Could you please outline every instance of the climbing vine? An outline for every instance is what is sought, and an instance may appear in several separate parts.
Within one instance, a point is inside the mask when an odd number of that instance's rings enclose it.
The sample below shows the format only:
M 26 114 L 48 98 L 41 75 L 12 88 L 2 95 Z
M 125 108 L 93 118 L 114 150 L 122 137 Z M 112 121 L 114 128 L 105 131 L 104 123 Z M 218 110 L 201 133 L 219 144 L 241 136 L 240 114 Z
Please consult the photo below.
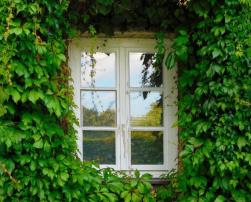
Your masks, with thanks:
M 202 1 L 196 0 L 178 2 L 173 0 L 148 1 L 138 0 L 97 0 L 93 1 L 45 0 L 0 0 L 0 152 L 0 201 L 203 201 L 249 201 L 251 197 L 251 181 L 250 170 L 251 164 L 250 141 L 251 114 L 250 105 L 251 96 L 250 67 L 251 49 L 250 2 L 246 0 L 217 1 L 213 0 Z M 157 62 L 163 61 L 165 50 L 163 46 L 164 33 L 172 32 L 176 34 L 172 51 L 164 62 L 169 69 L 178 63 L 179 69 L 179 135 L 181 148 L 178 172 L 168 174 L 169 185 L 153 191 L 149 182 L 150 176 L 146 174 L 142 176 L 136 171 L 134 179 L 109 169 L 100 170 L 94 163 L 82 163 L 77 157 L 76 134 L 73 125 L 77 123 L 73 111 L 73 90 L 69 83 L 70 73 L 67 63 L 67 46 L 71 38 L 85 31 L 89 31 L 93 35 L 100 33 L 111 35 L 118 30 L 122 31 L 131 30 L 156 32 Z

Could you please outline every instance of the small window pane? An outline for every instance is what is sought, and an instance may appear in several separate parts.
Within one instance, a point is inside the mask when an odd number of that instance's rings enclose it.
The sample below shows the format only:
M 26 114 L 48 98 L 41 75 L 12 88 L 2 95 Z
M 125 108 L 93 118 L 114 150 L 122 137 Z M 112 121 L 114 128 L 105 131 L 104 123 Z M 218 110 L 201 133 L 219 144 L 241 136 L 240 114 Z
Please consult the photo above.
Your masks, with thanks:
M 116 95 L 115 91 L 82 91 L 81 94 L 81 104 L 83 115 L 83 126 L 115 126 L 116 124 Z
M 161 93 L 157 92 L 151 92 L 145 91 L 143 92 L 131 92 L 130 95 L 130 114 L 131 112 L 130 120 L 131 126 L 162 126 L 163 124 L 163 107 L 162 102 L 163 98 Z
M 96 161 L 97 163 L 104 164 L 115 164 L 115 132 L 113 131 L 84 131 L 83 134 L 83 159 L 87 161 Z
M 148 132 L 144 131 L 132 131 L 131 134 L 131 161 L 132 165 L 156 165 L 163 164 L 163 132 L 157 131 Z
M 84 87 L 115 87 L 115 53 L 108 53 L 96 52 L 95 54 L 91 54 L 86 52 L 82 52 L 81 55 L 81 86 Z
M 160 87 L 162 84 L 162 65 L 160 66 L 155 63 L 155 54 L 153 53 L 133 52 L 130 52 L 129 55 L 130 76 L 130 86 L 133 87 Z

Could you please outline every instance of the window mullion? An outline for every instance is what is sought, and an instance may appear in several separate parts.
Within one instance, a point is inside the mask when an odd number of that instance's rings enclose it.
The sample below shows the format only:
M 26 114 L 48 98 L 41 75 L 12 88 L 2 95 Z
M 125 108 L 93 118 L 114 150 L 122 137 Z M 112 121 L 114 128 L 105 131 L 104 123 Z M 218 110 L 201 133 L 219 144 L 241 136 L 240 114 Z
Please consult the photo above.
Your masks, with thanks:
M 120 50 L 120 55 L 119 62 L 120 68 L 119 73 L 120 71 L 119 77 L 120 75 L 119 84 L 119 90 L 120 108 L 120 116 L 119 134 L 120 142 L 120 154 L 121 170 L 127 170 L 128 168 L 128 156 L 127 147 L 128 149 L 127 132 L 127 115 L 126 88 L 126 55 L 125 48 L 121 47 Z

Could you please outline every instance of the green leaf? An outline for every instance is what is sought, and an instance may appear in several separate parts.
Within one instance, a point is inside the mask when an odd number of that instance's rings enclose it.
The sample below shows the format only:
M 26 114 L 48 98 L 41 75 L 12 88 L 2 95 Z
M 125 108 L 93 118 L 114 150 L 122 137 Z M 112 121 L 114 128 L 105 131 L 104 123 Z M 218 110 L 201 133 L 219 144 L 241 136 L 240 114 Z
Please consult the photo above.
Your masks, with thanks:
M 131 202 L 131 193 L 128 193 L 125 198 L 125 202 Z
M 136 194 L 137 193 L 132 193 L 132 202 L 140 202 L 141 200 L 141 199 L 140 195 Z
M 176 54 L 178 58 L 182 61 L 186 61 L 188 57 L 188 48 L 185 46 L 179 46 L 176 50 Z
M 61 172 L 60 174 L 60 178 L 64 181 L 67 181 L 69 177 L 69 174 L 65 172 Z
M 248 143 L 246 139 L 244 138 L 246 137 L 239 137 L 237 143 L 237 144 L 240 150 L 242 147 L 243 147 Z
M 29 94 L 28 98 L 34 105 L 36 102 L 40 97 L 41 92 L 38 91 L 34 89 L 35 90 L 31 90 Z
M 130 185 L 132 188 L 136 187 L 138 183 L 139 182 L 135 179 L 132 179 Z
M 224 202 L 225 201 L 225 197 L 221 195 L 219 195 L 215 200 L 214 202 Z
M 147 181 L 151 179 L 152 179 L 152 175 L 148 173 L 146 173 L 141 176 L 142 179 Z
M 12 34 L 13 34 L 13 33 L 17 35 L 21 35 L 23 30 L 21 29 L 23 28 L 18 27 L 16 28 L 14 28 L 10 29 L 9 33 Z
M 21 97 L 20 93 L 16 90 L 17 89 L 12 88 L 9 90 L 9 92 L 13 99 L 16 104 L 20 99 Z
M 118 201 L 117 196 L 115 194 L 111 193 L 104 193 L 105 197 L 106 195 L 109 200 L 109 202 L 114 202 Z
M 175 46 L 180 46 L 185 45 L 189 42 L 188 35 L 179 35 L 179 36 L 175 38 L 174 45 Z
M 251 58 L 251 48 L 247 48 L 247 57 L 250 58 Z
M 140 172 L 137 170 L 135 170 L 134 174 L 136 178 L 139 178 L 140 176 Z
M 218 49 L 215 49 L 212 53 L 213 58 L 215 58 L 221 55 L 222 52 Z
M 126 191 L 123 191 L 121 194 L 121 198 L 125 198 L 128 194 L 130 192 Z
M 57 98 L 58 97 L 50 96 L 45 96 L 44 100 L 46 105 L 48 108 L 50 112 L 55 112 L 55 114 L 59 117 L 61 114 L 61 107 L 59 102 Z
M 165 61 L 165 65 L 167 69 L 171 69 L 175 66 L 175 62 L 176 58 L 175 52 L 170 52 L 167 57 Z
M 64 54 L 58 54 L 57 56 L 61 61 L 66 62 L 66 58 Z
M 43 141 L 44 140 L 40 139 L 34 143 L 33 146 L 34 147 L 40 149 L 43 147 Z
M 28 75 L 28 73 L 25 67 L 22 63 L 18 62 L 14 62 L 12 65 L 12 66 L 15 70 L 15 72 L 16 72 L 18 76 L 23 76 L 24 74 L 26 78 Z

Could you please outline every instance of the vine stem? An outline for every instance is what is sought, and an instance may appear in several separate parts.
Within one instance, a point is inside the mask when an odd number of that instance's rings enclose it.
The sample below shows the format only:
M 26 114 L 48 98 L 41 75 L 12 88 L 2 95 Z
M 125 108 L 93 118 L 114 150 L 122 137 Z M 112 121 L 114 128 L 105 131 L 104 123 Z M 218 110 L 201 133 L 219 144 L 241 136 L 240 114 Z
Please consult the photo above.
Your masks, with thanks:
M 11 180 L 14 184 L 19 184 L 18 180 L 14 178 L 11 174 L 12 173 L 8 171 L 5 164 L 4 163 L 0 161 L 0 167 L 4 173 L 8 175 Z

